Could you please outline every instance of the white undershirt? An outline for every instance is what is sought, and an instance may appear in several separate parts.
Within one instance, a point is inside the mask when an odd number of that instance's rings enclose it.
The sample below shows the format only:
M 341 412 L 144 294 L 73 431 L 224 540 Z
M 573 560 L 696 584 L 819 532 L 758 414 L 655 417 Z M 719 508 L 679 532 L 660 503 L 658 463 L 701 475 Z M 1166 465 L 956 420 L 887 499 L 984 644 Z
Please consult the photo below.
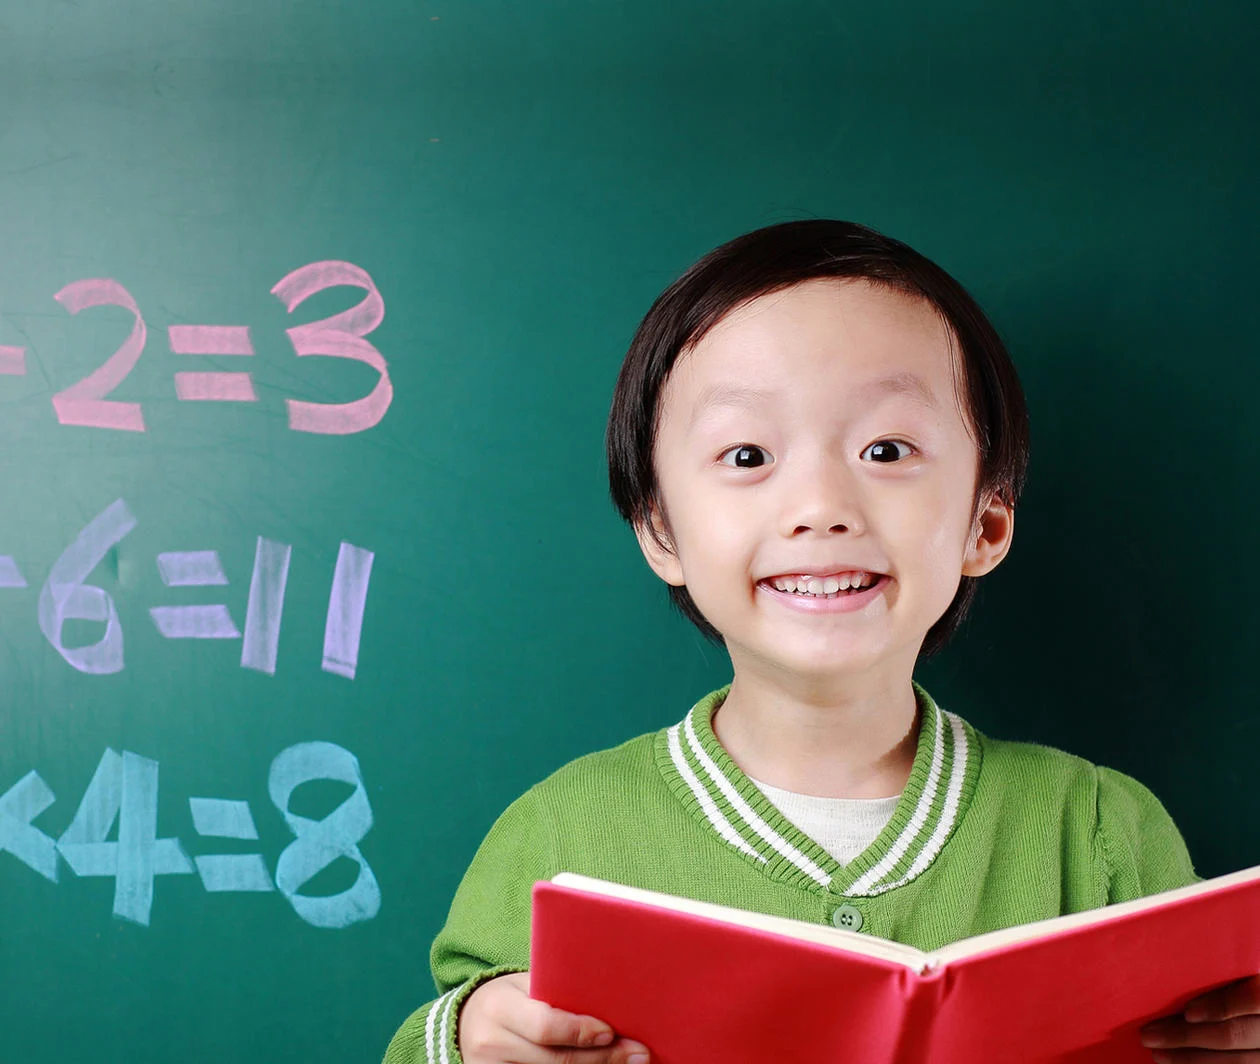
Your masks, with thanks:
M 891 819 L 900 795 L 871 799 L 833 798 L 801 794 L 778 788 L 749 777 L 752 781 L 791 823 L 817 843 L 843 866 L 852 860 L 870 845 Z

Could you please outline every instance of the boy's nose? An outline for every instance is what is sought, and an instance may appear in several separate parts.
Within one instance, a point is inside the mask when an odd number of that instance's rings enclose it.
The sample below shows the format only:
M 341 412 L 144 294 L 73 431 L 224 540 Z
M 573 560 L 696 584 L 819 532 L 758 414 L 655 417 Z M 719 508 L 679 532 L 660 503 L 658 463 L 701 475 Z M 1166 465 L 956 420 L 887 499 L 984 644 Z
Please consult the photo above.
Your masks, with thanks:
M 787 488 L 780 521 L 783 534 L 791 536 L 809 533 L 860 533 L 866 529 L 861 510 L 858 486 L 851 472 L 846 468 L 820 464 L 800 473 Z

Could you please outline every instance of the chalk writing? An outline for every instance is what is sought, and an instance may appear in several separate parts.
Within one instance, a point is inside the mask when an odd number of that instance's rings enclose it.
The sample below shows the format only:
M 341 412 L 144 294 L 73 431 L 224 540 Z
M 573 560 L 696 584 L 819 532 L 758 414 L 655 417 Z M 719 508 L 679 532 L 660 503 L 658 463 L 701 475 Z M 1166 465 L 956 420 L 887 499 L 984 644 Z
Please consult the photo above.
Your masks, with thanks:
M 345 749 L 327 742 L 308 742 L 289 747 L 274 760 L 269 773 L 269 795 L 297 838 L 281 852 L 276 869 L 276 884 L 301 918 L 318 927 L 339 928 L 374 917 L 381 906 L 379 885 L 357 845 L 372 827 L 372 814 L 357 759 Z M 355 789 L 337 808 L 318 821 L 289 812 L 288 803 L 292 792 L 300 783 L 328 778 L 353 785 Z M 302 886 L 339 856 L 349 857 L 360 866 L 355 882 L 343 892 L 330 896 L 307 896 L 299 893 Z
M 241 665 L 270 675 L 275 673 L 281 620 L 291 552 L 291 546 L 260 537 L 257 541 L 254 567 L 250 585 L 244 638 L 242 648 Z
M 112 279 L 90 279 L 75 282 L 61 289 L 54 297 L 73 315 L 89 307 L 105 305 L 116 305 L 131 311 L 135 319 L 131 333 L 112 356 L 87 377 L 51 397 L 53 406 L 60 424 L 144 432 L 145 426 L 140 404 L 107 400 L 105 396 L 120 384 L 136 365 L 146 342 L 146 327 L 136 302 L 124 287 Z
M 105 590 L 82 583 L 110 549 L 124 538 L 137 524 L 123 500 L 118 499 L 89 523 L 55 562 L 41 590 L 38 608 L 38 617 L 41 630 L 50 643 L 65 660 L 79 671 L 91 674 L 113 674 L 123 669 L 123 633 L 113 599 Z M 73 648 L 66 647 L 62 641 L 63 625 L 69 619 L 106 622 L 104 636 L 94 644 Z
M 152 607 L 149 612 L 160 633 L 166 638 L 216 639 L 239 638 L 241 634 L 234 624 L 225 604 Z M 222 586 L 228 583 L 216 551 L 162 552 L 157 559 L 158 568 L 164 584 L 168 586 Z
M 123 671 L 125 664 L 123 627 L 114 598 L 104 588 L 86 583 L 93 571 L 138 525 L 125 500 L 117 499 L 90 521 L 55 561 L 40 591 L 37 611 L 39 627 L 50 644 L 69 665 L 85 674 L 106 675 Z M 292 551 L 291 545 L 260 536 L 256 540 L 242 634 L 225 602 L 151 606 L 148 612 L 159 635 L 166 639 L 222 640 L 242 639 L 240 667 L 272 675 L 276 673 L 282 619 Z M 333 574 L 326 619 L 321 669 L 351 680 L 355 679 L 374 552 L 342 540 Z M 230 584 L 217 550 L 202 550 L 159 552 L 155 563 L 165 588 L 221 587 Z M 95 643 L 69 647 L 62 636 L 67 620 L 103 622 L 105 631 Z M 22 589 L 28 586 L 14 558 L 0 554 L 0 589 Z
M 208 551 L 163 552 L 157 556 L 157 564 L 162 581 L 167 587 L 199 586 L 222 586 L 228 583 L 217 552 L 209 549 Z
M 346 262 L 329 261 L 309 264 L 292 272 L 271 289 L 291 313 L 310 296 L 325 289 L 345 285 L 361 287 L 368 293 L 358 305 L 326 319 L 286 330 L 298 357 L 321 355 L 365 362 L 381 375 L 371 393 L 359 400 L 341 404 L 326 404 L 287 400 L 290 427 L 298 431 L 342 435 L 364 431 L 380 422 L 392 400 L 393 390 L 384 359 L 376 348 L 363 338 L 380 324 L 384 316 L 384 302 L 370 276 L 357 266 Z
M 343 541 L 340 546 L 332 586 L 326 624 L 322 669 L 353 679 L 356 671 L 364 610 L 374 556 L 372 552 Z
M 254 352 L 247 327 L 229 326 L 173 326 L 168 327 L 168 335 L 171 351 L 178 354 L 252 356 Z M 174 374 L 177 399 L 194 401 L 256 401 L 257 397 L 250 372 L 181 371 Z
M 0 556 L 0 588 L 27 588 L 27 583 L 20 571 L 15 560 L 10 556 Z
M 291 314 L 317 291 L 344 286 L 362 288 L 366 294 L 360 304 L 326 318 L 286 329 L 296 357 L 321 356 L 362 362 L 377 372 L 377 382 L 366 396 L 343 403 L 319 403 L 286 398 L 289 427 L 295 431 L 343 436 L 368 430 L 379 423 L 392 403 L 393 389 L 385 357 L 366 338 L 384 319 L 384 301 L 368 272 L 349 262 L 330 260 L 310 263 L 287 274 L 271 290 Z M 52 396 L 52 405 L 59 424 L 131 432 L 147 431 L 141 404 L 107 398 L 134 369 L 145 349 L 148 328 L 136 300 L 124 286 L 112 278 L 90 278 L 69 283 L 53 296 L 72 316 L 92 307 L 115 306 L 129 311 L 133 318 L 132 330 L 119 347 L 90 374 Z M 166 328 L 170 352 L 180 356 L 254 356 L 254 345 L 247 325 L 179 325 Z M 251 372 L 215 370 L 180 370 L 173 373 L 174 392 L 179 401 L 207 402 L 254 402 L 259 399 Z M 0 344 L 0 376 L 26 374 L 26 348 Z
M 176 838 L 156 839 L 158 784 L 158 762 L 129 752 L 121 754 L 107 748 L 85 792 L 73 821 L 57 841 L 57 849 L 78 877 L 107 876 L 115 878 L 114 915 L 147 927 L 149 923 L 156 875 L 190 874 L 194 868 Z M 118 828 L 117 842 L 106 841 L 116 819 Z
M 0 375 L 22 375 L 26 374 L 25 348 L 7 345 L 0 345 Z
M 157 876 L 197 874 L 207 894 L 280 892 L 301 919 L 314 927 L 340 929 L 376 916 L 382 899 L 378 882 L 359 846 L 374 823 L 359 763 L 352 753 L 331 742 L 315 741 L 288 746 L 273 761 L 268 774 L 268 794 L 295 838 L 278 856 L 274 883 L 261 853 L 202 854 L 190 859 L 178 838 L 157 838 L 159 767 L 157 761 L 126 751 L 105 750 L 70 823 L 56 841 L 31 822 L 56 803 L 53 791 L 34 769 L 0 795 L 0 853 L 6 853 L 54 884 L 59 882 L 59 858 L 79 877 L 114 878 L 113 915 L 146 928 L 150 925 Z M 190 796 L 188 803 L 194 830 L 202 838 L 257 841 L 259 836 L 248 801 Z M 292 813 L 288 804 L 297 786 L 323 779 L 351 785 L 355 790 L 321 820 Z M 303 886 L 340 856 L 359 865 L 355 883 L 337 894 L 317 897 L 300 893 Z
M 33 769 L 0 797 L 0 852 L 6 851 L 52 882 L 56 882 L 58 870 L 55 841 L 33 825 L 31 821 L 55 802 L 54 793 Z
M 208 855 L 195 857 L 195 863 L 204 887 L 208 892 L 265 892 L 275 889 L 260 853 Z M 258 834 L 247 802 L 193 797 L 188 801 L 198 835 L 210 837 L 249 840 L 258 840 Z

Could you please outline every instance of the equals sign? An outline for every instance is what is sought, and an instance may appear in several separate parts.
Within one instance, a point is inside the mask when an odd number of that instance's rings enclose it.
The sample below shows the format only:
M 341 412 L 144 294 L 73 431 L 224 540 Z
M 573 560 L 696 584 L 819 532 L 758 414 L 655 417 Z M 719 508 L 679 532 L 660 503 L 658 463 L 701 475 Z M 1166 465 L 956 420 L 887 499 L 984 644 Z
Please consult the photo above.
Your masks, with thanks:
M 26 374 L 25 348 L 16 346 L 0 345 L 0 375 L 22 375 Z
M 234 356 L 252 356 L 254 352 L 247 326 L 172 325 L 168 327 L 170 349 L 174 354 Z M 177 399 L 192 401 L 256 401 L 257 397 L 250 372 L 195 372 L 181 371 L 174 374 Z
M 272 891 L 273 884 L 260 854 L 256 853 L 199 855 L 193 859 L 205 889 L 210 892 L 257 892 Z M 192 797 L 189 803 L 197 834 L 205 837 L 258 841 L 258 835 L 247 801 Z

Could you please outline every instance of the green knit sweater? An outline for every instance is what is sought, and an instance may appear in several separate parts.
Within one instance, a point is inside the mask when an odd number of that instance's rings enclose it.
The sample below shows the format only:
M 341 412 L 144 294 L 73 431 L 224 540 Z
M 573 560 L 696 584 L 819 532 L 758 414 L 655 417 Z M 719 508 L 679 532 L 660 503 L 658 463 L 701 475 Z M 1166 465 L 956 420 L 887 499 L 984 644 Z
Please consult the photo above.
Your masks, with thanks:
M 792 918 L 848 927 L 929 951 L 967 936 L 1173 889 L 1197 880 L 1183 840 L 1161 803 L 1143 786 L 1128 776 L 1045 746 L 989 740 L 916 687 L 921 720 L 913 769 L 890 822 L 865 851 L 844 867 L 785 818 L 728 757 L 712 732 L 711 719 L 729 687 L 700 700 L 679 724 L 571 762 L 517 800 L 499 818 L 477 852 L 456 894 L 446 923 L 432 947 L 431 962 L 439 996 L 407 1018 L 387 1049 L 385 1064 L 459 1064 L 455 1022 L 464 998 L 489 977 L 528 968 L 531 886 L 564 870 L 639 887 Z

